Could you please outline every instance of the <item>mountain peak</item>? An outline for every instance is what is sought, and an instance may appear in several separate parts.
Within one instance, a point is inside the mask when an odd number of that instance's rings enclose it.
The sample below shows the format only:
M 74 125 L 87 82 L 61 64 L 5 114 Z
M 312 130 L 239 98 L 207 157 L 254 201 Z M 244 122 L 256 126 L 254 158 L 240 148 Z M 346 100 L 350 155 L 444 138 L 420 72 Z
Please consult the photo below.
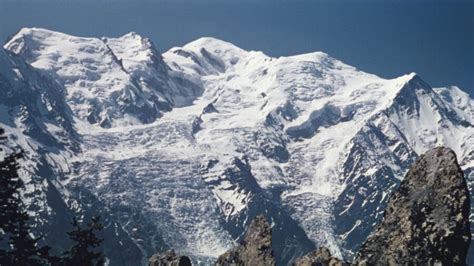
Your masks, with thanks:
M 130 64 L 143 63 L 152 63 L 150 62 L 158 57 L 158 61 L 161 61 L 161 55 L 152 42 L 149 38 L 144 37 L 139 34 L 135 32 L 131 32 L 117 38 L 106 38 L 105 41 L 107 44 L 119 58 L 124 60 L 124 67 L 130 72 Z
M 43 28 L 35 27 L 23 27 L 15 34 L 13 38 L 16 36 L 20 37 L 21 36 L 41 36 L 55 34 L 66 35 L 67 37 L 67 34 L 66 34 Z
M 240 48 L 229 42 L 212 37 L 201 37 L 185 45 L 183 48 L 192 49 L 190 50 L 205 48 L 209 50 L 221 49 L 222 50 L 239 50 L 244 51 L 244 50 Z
M 194 88 L 175 91 L 169 87 L 170 82 L 167 71 L 167 67 L 160 54 L 149 40 L 133 32 L 118 38 L 88 38 L 78 37 L 43 29 L 33 28 L 24 28 L 5 45 L 6 49 L 20 56 L 34 67 L 49 73 L 55 73 L 55 77 L 66 87 L 68 101 L 72 109 L 79 118 L 93 124 L 98 124 L 104 127 L 110 127 L 116 123 L 150 123 L 160 116 L 162 111 L 170 110 L 171 106 L 178 102 L 182 105 L 190 98 L 194 99 Z
M 416 72 L 412 72 L 401 76 L 397 78 L 393 79 L 398 85 L 395 87 L 399 87 L 398 91 L 394 100 L 398 98 L 403 98 L 405 101 L 410 102 L 416 98 L 415 95 L 418 91 L 424 91 L 430 93 L 432 89 L 429 84 L 427 84 Z
M 151 49 L 151 42 L 134 32 L 117 38 L 82 38 L 40 29 L 23 29 L 5 48 L 18 53 L 6 52 L 13 65 L 0 65 L 10 80 L 22 76 L 29 77 L 29 87 L 21 87 L 22 91 L 37 91 L 38 98 L 30 97 L 4 82 L 0 82 L 2 92 L 15 92 L 12 98 L 0 97 L 19 112 L 12 113 L 10 121 L 23 121 L 29 125 L 40 125 L 43 132 L 63 132 L 44 118 L 54 110 L 72 110 L 64 115 L 58 111 L 57 119 L 74 121 L 82 150 L 70 158 L 45 157 L 53 169 L 68 169 L 67 175 L 59 177 L 64 185 L 65 200 L 84 200 L 76 192 L 80 190 L 90 195 L 84 203 L 84 213 L 97 206 L 110 211 L 111 226 L 121 224 L 118 236 L 116 228 L 109 227 L 113 239 L 119 238 L 126 245 L 122 251 L 107 243 L 106 254 L 113 264 L 132 264 L 155 248 L 161 248 L 161 238 L 168 248 L 178 248 L 197 260 L 211 260 L 230 247 L 232 242 L 244 235 L 244 229 L 257 213 L 265 213 L 271 227 L 276 233 L 274 249 L 276 262 L 289 263 L 302 253 L 324 244 L 336 256 L 353 254 L 381 217 L 389 193 L 395 189 L 409 166 L 417 156 L 433 146 L 448 146 L 457 152 L 462 166 L 471 171 L 465 175 L 472 178 L 473 144 L 472 99 L 459 93 L 444 92 L 442 98 L 414 73 L 388 80 L 360 71 L 321 52 L 277 58 L 268 57 L 259 52 L 246 51 L 224 41 L 206 37 L 173 49 L 161 55 Z M 42 205 L 58 213 L 65 213 L 53 205 Z M 17 62 L 27 61 L 23 71 L 18 71 Z M 49 76 L 57 87 L 43 81 L 42 76 Z M 29 115 L 23 112 L 25 101 L 32 111 Z M 46 151 L 48 147 L 43 140 L 39 148 Z M 55 97 L 43 96 L 42 91 L 50 92 Z M 57 102 L 57 108 L 51 108 L 51 102 Z M 0 115 L 1 126 L 7 121 Z M 48 240 L 60 235 L 52 233 Z M 0 104 L 0 113 L 7 113 Z M 130 212 L 138 215 L 121 216 Z
M 321 61 L 327 58 L 331 58 L 330 57 L 328 54 L 321 51 L 314 51 L 316 52 L 312 52 L 301 54 L 289 56 L 287 57 L 289 58 L 301 61 Z
M 108 42 L 110 40 L 116 40 L 122 43 L 122 44 L 137 45 L 147 49 L 157 50 L 154 45 L 150 39 L 141 35 L 136 32 L 130 32 L 126 34 L 125 34 L 120 37 L 116 38 L 107 38 Z
M 7 49 L 16 54 L 21 54 L 24 49 L 28 49 L 27 46 L 31 45 L 33 40 L 43 40 L 54 34 L 61 34 L 67 36 L 65 34 L 41 28 L 34 28 L 36 27 L 31 28 L 23 27 L 5 43 L 3 47 Z
M 408 82 L 412 80 L 422 80 L 422 79 L 416 72 L 412 72 L 408 74 L 406 74 L 399 78 L 405 79 Z
M 222 61 L 227 65 L 232 65 L 248 54 L 248 52 L 238 47 L 231 43 L 218 39 L 210 37 L 202 37 L 183 46 L 183 50 L 184 49 L 192 51 L 197 54 L 200 54 L 208 60 L 215 61 Z
M 130 32 L 125 34 L 120 38 L 140 38 L 138 39 L 144 38 L 141 35 L 136 32 L 132 31 Z

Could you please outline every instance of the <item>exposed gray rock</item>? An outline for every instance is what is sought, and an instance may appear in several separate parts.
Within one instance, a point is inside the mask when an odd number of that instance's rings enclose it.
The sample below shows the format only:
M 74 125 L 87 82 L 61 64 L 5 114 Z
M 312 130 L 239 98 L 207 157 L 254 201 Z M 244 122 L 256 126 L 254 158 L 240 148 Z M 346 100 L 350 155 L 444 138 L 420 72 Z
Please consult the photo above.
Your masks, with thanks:
M 156 254 L 152 256 L 149 260 L 148 265 L 151 266 L 191 266 L 192 264 L 190 259 L 186 256 L 180 256 L 175 253 L 174 250 L 170 250 L 166 252 L 160 255 L 161 254 Z
M 329 249 L 325 247 L 320 247 L 320 248 L 312 252 L 307 254 L 296 261 L 295 266 L 345 266 L 350 264 L 344 262 L 339 259 L 332 256 Z
M 455 153 L 447 148 L 440 147 L 430 150 L 419 158 L 411 168 L 400 186 L 390 199 L 382 223 L 378 225 L 360 249 L 354 262 L 360 265 L 440 265 L 465 265 L 466 258 L 471 238 L 469 218 L 470 202 L 469 192 L 462 172 L 457 162 Z
M 229 250 L 218 258 L 215 265 L 227 265 L 257 265 L 262 266 L 271 265 L 275 265 L 275 260 L 271 245 L 272 238 L 271 233 L 271 226 L 263 215 L 259 215 L 253 220 L 248 229 L 244 240 L 241 244 Z

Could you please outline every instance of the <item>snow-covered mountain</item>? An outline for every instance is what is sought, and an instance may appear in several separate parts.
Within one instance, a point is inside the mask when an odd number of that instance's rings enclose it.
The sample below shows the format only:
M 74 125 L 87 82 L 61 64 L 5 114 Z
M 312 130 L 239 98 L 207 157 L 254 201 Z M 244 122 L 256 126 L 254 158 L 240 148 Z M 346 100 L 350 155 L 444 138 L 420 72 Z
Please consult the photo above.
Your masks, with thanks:
M 128 34 L 118 39 L 110 38 L 79 38 L 55 32 L 35 29 L 23 29 L 7 43 L 8 50 L 20 56 L 34 67 L 44 70 L 52 75 L 63 84 L 67 91 L 67 101 L 77 118 L 107 128 L 118 124 L 143 123 L 149 123 L 161 116 L 163 111 L 168 111 L 174 106 L 181 106 L 191 103 L 200 93 L 200 87 L 194 84 L 177 73 L 169 73 L 168 68 L 149 40 L 134 33 Z
M 11 142 L 27 150 L 32 162 L 44 161 L 43 169 L 31 167 L 30 177 L 38 176 L 37 189 L 43 191 L 54 187 L 54 197 L 39 201 L 36 195 L 24 194 L 33 214 L 47 211 L 49 216 L 38 216 L 36 230 L 44 232 L 50 226 L 67 229 L 67 218 L 74 213 L 89 215 L 100 210 L 106 217 L 106 252 L 113 265 L 136 265 L 156 251 L 171 248 L 190 255 L 197 261 L 207 264 L 239 240 L 254 216 L 263 212 L 271 222 L 274 234 L 273 244 L 277 261 L 283 265 L 320 245 L 329 246 L 335 256 L 351 257 L 381 218 L 387 199 L 418 155 L 435 146 L 448 146 L 455 151 L 472 188 L 474 177 L 474 101 L 457 87 L 432 88 L 414 73 L 390 80 L 362 72 L 321 52 L 286 57 L 272 58 L 260 52 L 243 50 L 229 43 L 211 38 L 201 38 L 182 47 L 173 48 L 161 55 L 149 40 L 133 32 L 118 38 L 82 38 L 42 29 L 33 28 L 21 30 L 5 44 L 0 59 L 0 126 L 7 128 Z M 46 239 L 58 239 L 63 232 L 57 230 L 46 235 Z

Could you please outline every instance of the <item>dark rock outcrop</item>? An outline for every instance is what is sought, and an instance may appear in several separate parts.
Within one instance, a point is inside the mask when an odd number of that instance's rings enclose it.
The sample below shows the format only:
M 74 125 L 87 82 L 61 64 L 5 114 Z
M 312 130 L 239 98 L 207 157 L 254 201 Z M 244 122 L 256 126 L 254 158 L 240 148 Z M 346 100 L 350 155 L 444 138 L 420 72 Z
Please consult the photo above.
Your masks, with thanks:
M 411 168 L 399 187 L 390 199 L 382 223 L 378 225 L 363 245 L 356 257 L 355 263 L 361 265 L 450 265 L 465 265 L 466 258 L 471 238 L 469 226 L 470 196 L 463 174 L 457 162 L 455 153 L 447 148 L 440 147 L 430 150 L 419 158 Z
M 271 233 L 271 226 L 263 215 L 259 215 L 251 223 L 241 244 L 231 249 L 219 257 L 216 262 L 215 266 L 234 265 L 257 265 L 262 266 L 271 265 L 275 265 L 275 260 L 271 245 L 272 238 Z
M 149 260 L 148 265 L 151 266 L 191 266 L 192 264 L 190 259 L 186 256 L 180 256 L 175 253 L 174 250 L 170 250 L 162 254 L 156 254 L 152 256 Z
M 471 237 L 470 232 L 469 214 L 470 210 L 470 197 L 466 181 L 456 159 L 456 154 L 448 148 L 440 147 L 431 150 L 422 155 L 410 169 L 405 178 L 390 199 L 382 221 L 364 243 L 358 253 L 352 265 L 465 265 Z M 332 256 L 327 248 L 323 247 L 302 257 L 296 262 L 295 266 L 332 265 L 350 265 Z
M 312 252 L 307 254 L 296 261 L 295 266 L 347 266 L 351 264 L 349 264 L 344 262 L 337 258 L 332 256 L 329 249 L 325 247 L 320 247 L 320 248 Z

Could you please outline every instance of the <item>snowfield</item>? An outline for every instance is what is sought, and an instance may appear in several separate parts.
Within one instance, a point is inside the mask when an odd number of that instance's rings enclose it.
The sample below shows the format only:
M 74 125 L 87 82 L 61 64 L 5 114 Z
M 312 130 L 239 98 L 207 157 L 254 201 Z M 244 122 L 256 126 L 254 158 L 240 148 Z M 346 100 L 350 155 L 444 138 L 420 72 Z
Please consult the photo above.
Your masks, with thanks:
M 275 58 L 256 51 L 245 51 L 230 43 L 212 38 L 203 38 L 160 54 L 148 39 L 132 33 L 116 38 L 82 38 L 38 28 L 25 28 L 11 38 L 0 55 L 0 126 L 5 127 L 13 143 L 27 151 L 31 165 L 41 160 L 41 166 L 24 175 L 38 192 L 27 192 L 24 196 L 37 220 L 36 229 L 41 232 L 54 225 L 62 229 L 46 234 L 46 240 L 59 239 L 71 215 L 79 213 L 86 216 L 102 211 L 106 219 L 106 253 L 112 265 L 139 265 L 155 252 L 170 248 L 190 255 L 196 263 L 208 264 L 238 241 L 254 216 L 263 212 L 272 223 L 275 255 L 279 264 L 285 264 L 320 245 L 328 246 L 335 255 L 350 259 L 380 218 L 388 198 L 418 155 L 435 146 L 447 146 L 455 151 L 472 189 L 474 178 L 474 101 L 458 87 L 432 88 L 415 73 L 388 80 L 361 71 L 320 52 Z M 24 101 L 25 94 L 12 92 L 20 88 L 33 91 L 28 102 Z M 43 194 L 43 201 L 34 200 Z

